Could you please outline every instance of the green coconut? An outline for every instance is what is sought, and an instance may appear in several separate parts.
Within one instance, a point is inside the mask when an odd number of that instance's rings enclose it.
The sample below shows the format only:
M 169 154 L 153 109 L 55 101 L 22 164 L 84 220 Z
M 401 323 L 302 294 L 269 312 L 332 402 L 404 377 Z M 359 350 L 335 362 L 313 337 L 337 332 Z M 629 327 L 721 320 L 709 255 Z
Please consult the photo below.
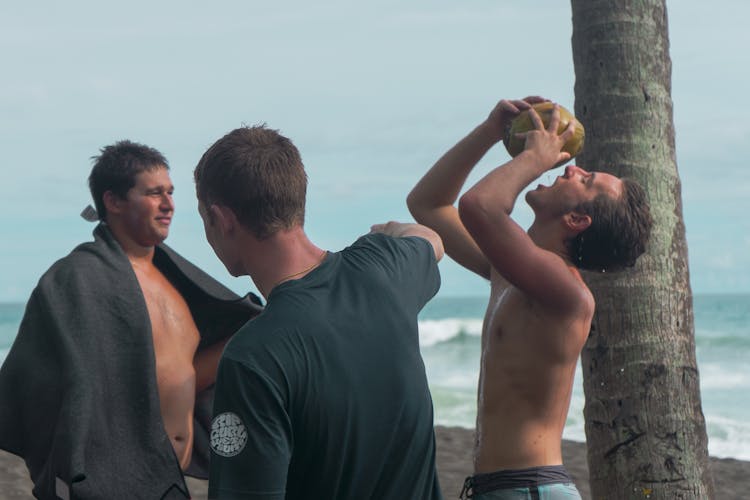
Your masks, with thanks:
M 503 140 L 505 146 L 510 155 L 514 157 L 521 153 L 525 147 L 525 138 L 518 138 L 514 134 L 526 132 L 535 129 L 528 111 L 523 111 L 513 120 Z M 579 154 L 582 150 L 584 145 L 585 131 L 583 125 L 577 121 L 573 137 L 566 142 L 561 151 L 569 152 L 572 158 Z M 550 102 L 543 102 L 532 106 L 540 116 L 545 127 L 548 127 L 554 108 L 554 103 Z M 570 121 L 575 119 L 574 115 L 563 106 L 559 106 L 560 120 L 557 132 L 560 134 L 567 128 Z

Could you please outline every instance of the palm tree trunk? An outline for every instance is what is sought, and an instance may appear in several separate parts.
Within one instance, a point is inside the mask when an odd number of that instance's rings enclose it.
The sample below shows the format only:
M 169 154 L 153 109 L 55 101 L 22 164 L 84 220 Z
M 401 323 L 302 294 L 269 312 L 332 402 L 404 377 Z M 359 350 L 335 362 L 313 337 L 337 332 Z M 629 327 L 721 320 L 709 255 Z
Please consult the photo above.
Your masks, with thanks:
M 578 161 L 585 169 L 606 171 L 638 180 L 648 192 L 654 224 L 649 250 L 633 270 L 615 274 L 591 274 L 586 278 L 595 294 L 597 310 L 582 358 L 584 385 L 586 430 L 592 498 L 597 499 L 704 499 L 714 497 L 709 466 L 705 422 L 701 406 L 698 370 L 695 354 L 693 311 L 681 197 L 681 187 L 676 165 L 671 93 L 671 77 L 666 0 L 572 0 L 576 115 L 586 126 L 586 145 Z

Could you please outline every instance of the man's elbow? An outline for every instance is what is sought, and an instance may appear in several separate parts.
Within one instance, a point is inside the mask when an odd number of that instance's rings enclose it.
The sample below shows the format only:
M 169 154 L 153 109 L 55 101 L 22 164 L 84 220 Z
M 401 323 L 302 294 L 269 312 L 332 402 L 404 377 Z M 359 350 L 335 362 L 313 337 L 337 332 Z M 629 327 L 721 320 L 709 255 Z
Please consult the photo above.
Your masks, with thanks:
M 475 240 L 483 234 L 491 230 L 493 217 L 491 207 L 487 200 L 479 193 L 473 190 L 468 190 L 458 201 L 458 216 L 461 220 L 461 223 Z
M 421 222 L 423 221 L 423 208 L 421 204 L 417 194 L 416 195 L 413 189 L 408 195 L 406 199 L 407 208 L 416 221 Z
M 477 193 L 472 190 L 470 190 L 460 197 L 458 204 L 458 211 L 460 220 L 470 233 L 472 232 L 472 228 L 476 227 L 482 213 L 484 213 L 482 206 L 481 200 Z

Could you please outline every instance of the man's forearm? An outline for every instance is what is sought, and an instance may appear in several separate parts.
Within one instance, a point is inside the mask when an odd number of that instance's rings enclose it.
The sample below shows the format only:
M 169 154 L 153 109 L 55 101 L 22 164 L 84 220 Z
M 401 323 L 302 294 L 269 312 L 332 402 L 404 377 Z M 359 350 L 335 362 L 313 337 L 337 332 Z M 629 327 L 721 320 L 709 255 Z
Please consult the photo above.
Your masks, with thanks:
M 496 168 L 483 178 L 463 196 L 473 199 L 491 213 L 503 212 L 507 214 L 511 213 L 518 195 L 533 181 L 550 168 L 550 166 L 542 163 L 533 151 L 524 151 L 506 164 Z
M 417 184 L 410 193 L 407 199 L 407 205 L 414 216 L 419 220 L 419 213 L 423 210 L 454 204 L 470 172 L 493 145 L 502 140 L 502 132 L 486 121 L 477 127 L 442 156 Z

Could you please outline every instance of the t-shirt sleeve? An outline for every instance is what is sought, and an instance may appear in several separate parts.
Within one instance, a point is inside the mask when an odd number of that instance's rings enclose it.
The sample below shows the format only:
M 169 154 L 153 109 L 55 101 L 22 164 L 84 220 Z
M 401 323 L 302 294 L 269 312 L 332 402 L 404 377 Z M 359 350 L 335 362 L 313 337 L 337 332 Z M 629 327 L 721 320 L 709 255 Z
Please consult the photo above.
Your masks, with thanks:
M 384 269 L 393 284 L 393 290 L 403 296 L 405 300 L 416 299 L 415 307 L 419 310 L 438 292 L 440 285 L 440 276 L 433 247 L 428 240 L 417 236 L 401 237 L 392 237 L 377 233 L 365 235 L 356 241 L 353 245 L 371 249 L 383 259 Z
M 276 384 L 261 372 L 231 358 L 224 357 L 219 365 L 210 438 L 211 452 L 209 494 L 209 499 L 256 499 L 271 500 L 284 498 L 288 470 L 292 447 L 292 434 L 290 421 L 281 392 Z

